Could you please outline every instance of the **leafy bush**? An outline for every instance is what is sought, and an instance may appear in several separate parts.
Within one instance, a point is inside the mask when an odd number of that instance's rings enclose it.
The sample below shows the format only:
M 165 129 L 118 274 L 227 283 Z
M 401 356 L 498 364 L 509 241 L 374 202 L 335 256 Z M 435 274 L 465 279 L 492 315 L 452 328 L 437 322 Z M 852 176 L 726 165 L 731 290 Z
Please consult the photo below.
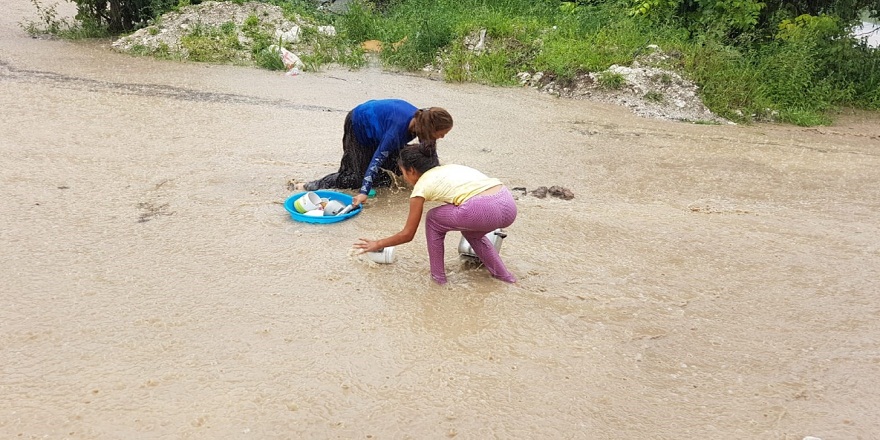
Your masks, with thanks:
M 627 0 L 629 7 L 629 15 L 645 17 L 655 23 L 664 25 L 671 24 L 689 29 L 696 35 L 708 35 L 714 39 L 722 40 L 735 39 L 743 33 L 754 33 L 763 38 L 774 34 L 776 25 L 779 21 L 803 15 L 825 15 L 838 17 L 845 23 L 856 22 L 863 11 L 868 11 L 870 16 L 876 17 L 880 16 L 880 0 L 797 0 L 793 1 L 771 0 Z
M 861 101 L 860 94 L 875 89 L 880 80 L 880 73 L 864 67 L 878 62 L 877 54 L 859 47 L 836 17 L 802 15 L 793 20 L 783 20 L 774 42 L 761 48 L 761 60 L 764 93 L 772 100 L 784 120 L 794 119 L 799 120 L 804 119 L 811 125 L 819 118 L 804 117 L 811 113 L 821 115 L 838 105 Z M 871 105 L 869 101 L 862 104 Z
M 83 21 L 90 21 L 114 34 L 131 31 L 144 26 L 152 19 L 171 9 L 178 3 L 174 0 L 73 0 L 77 6 L 77 19 Z
M 689 76 L 701 87 L 703 103 L 717 114 L 725 118 L 743 122 L 768 115 L 770 111 L 770 103 L 756 86 L 762 82 L 761 72 L 751 54 L 729 46 L 711 44 L 699 44 L 684 48 L 686 54 L 684 67 Z

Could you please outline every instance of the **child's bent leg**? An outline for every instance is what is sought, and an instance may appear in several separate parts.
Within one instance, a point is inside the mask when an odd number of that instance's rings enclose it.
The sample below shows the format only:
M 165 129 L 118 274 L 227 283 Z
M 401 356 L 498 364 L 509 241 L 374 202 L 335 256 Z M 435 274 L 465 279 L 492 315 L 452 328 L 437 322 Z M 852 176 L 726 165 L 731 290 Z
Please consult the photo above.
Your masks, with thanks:
M 467 239 L 475 253 L 480 259 L 492 276 L 509 283 L 515 283 L 517 278 L 509 272 L 495 248 L 485 234 L 495 229 L 510 226 L 516 218 L 517 211 L 515 201 L 506 186 L 502 191 L 492 195 L 476 197 L 463 204 L 462 235 Z
M 509 283 L 515 283 L 516 279 L 514 275 L 509 272 L 500 257 L 498 252 L 487 237 L 485 237 L 485 232 L 463 231 L 462 234 L 470 244 L 474 252 L 493 277 Z
M 447 220 L 451 217 L 455 208 L 453 205 L 445 204 L 440 206 L 430 209 L 426 215 L 425 223 L 427 244 L 432 279 L 440 284 L 445 284 L 447 280 L 445 273 L 445 234 L 450 231 Z
M 313 191 L 332 188 L 340 188 L 337 184 L 338 176 L 338 172 L 329 174 L 324 177 L 304 184 L 302 189 L 306 191 Z
M 446 283 L 444 259 L 445 234 L 450 231 L 461 231 L 463 236 L 467 239 L 475 253 L 487 268 L 492 276 L 510 283 L 516 282 L 516 278 L 506 268 L 497 251 L 485 235 L 492 230 L 512 224 L 516 216 L 516 205 L 507 188 L 496 195 L 475 198 L 457 207 L 450 204 L 441 205 L 428 211 L 425 223 L 432 278 L 440 284 Z

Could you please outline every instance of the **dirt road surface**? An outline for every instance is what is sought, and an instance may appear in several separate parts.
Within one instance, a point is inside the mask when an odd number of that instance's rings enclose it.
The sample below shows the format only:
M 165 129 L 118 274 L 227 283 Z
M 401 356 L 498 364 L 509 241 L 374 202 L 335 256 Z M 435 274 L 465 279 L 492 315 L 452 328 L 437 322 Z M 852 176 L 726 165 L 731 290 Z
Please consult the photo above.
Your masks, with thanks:
M 810 435 L 824 440 L 880 438 L 880 147 L 880 117 L 851 111 L 830 127 L 695 125 L 639 118 L 621 107 L 544 96 L 531 90 L 450 84 L 373 70 L 333 70 L 291 77 L 250 68 L 161 61 L 113 53 L 108 43 L 31 40 L 16 23 L 34 15 L 29 1 L 12 0 L 0 24 L 0 438 L 43 439 L 322 439 L 802 439 Z M 448 287 L 431 283 L 423 235 L 397 249 L 397 263 L 378 266 L 350 253 L 357 237 L 380 237 L 397 231 L 405 221 L 408 191 L 382 190 L 356 218 L 332 226 L 295 223 L 283 208 L 290 178 L 311 179 L 336 169 L 345 112 L 365 99 L 401 97 L 419 106 L 442 105 L 455 117 L 455 128 L 439 145 L 442 162 L 468 164 L 515 187 L 565 186 L 575 199 L 519 197 L 519 214 L 500 252 L 521 283 L 509 286 L 458 260 L 456 233 L 447 237 Z

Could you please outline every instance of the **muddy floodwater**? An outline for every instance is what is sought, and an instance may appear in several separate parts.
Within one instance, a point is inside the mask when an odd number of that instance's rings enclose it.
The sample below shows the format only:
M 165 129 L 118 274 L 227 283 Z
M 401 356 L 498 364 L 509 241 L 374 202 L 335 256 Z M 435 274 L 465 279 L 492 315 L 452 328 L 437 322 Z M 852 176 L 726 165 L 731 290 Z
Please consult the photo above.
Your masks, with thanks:
M 556 98 L 532 90 L 453 84 L 372 70 L 329 70 L 292 77 L 260 69 L 155 60 L 113 53 L 108 42 L 64 42 L 29 38 L 16 23 L 34 15 L 29 0 L 4 2 L 0 28 L 0 439 L 712 439 L 880 439 L 880 117 L 848 111 L 832 126 L 809 128 L 780 125 L 702 125 L 638 118 L 622 107 Z M 572 200 L 518 193 L 518 214 L 500 253 L 520 284 L 508 285 L 458 258 L 456 232 L 447 236 L 447 287 L 431 282 L 423 230 L 408 244 L 398 246 L 394 265 L 371 264 L 350 251 L 357 237 L 381 237 L 399 231 L 406 219 L 408 190 L 381 190 L 360 215 L 338 224 L 314 225 L 293 221 L 281 204 L 291 195 L 288 180 L 318 178 L 338 166 L 344 114 L 363 100 L 385 97 L 444 107 L 455 117 L 455 128 L 438 144 L 442 162 L 473 166 L 513 187 L 563 186 L 575 194 Z

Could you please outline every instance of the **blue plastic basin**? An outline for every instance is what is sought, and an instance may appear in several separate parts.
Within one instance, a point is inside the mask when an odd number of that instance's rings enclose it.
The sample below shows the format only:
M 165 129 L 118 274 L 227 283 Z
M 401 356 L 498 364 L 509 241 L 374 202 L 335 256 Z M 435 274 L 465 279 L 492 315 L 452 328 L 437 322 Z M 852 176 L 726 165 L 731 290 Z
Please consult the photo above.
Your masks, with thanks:
M 289 197 L 284 203 L 284 207 L 290 214 L 293 220 L 308 223 L 324 224 L 335 223 L 346 220 L 360 213 L 363 207 L 360 205 L 350 212 L 345 214 L 333 216 L 318 216 L 314 217 L 301 214 L 294 208 L 293 203 L 307 192 L 299 192 Z M 315 193 L 320 197 L 338 201 L 345 205 L 351 204 L 353 197 L 343 193 L 325 190 L 316 190 Z

